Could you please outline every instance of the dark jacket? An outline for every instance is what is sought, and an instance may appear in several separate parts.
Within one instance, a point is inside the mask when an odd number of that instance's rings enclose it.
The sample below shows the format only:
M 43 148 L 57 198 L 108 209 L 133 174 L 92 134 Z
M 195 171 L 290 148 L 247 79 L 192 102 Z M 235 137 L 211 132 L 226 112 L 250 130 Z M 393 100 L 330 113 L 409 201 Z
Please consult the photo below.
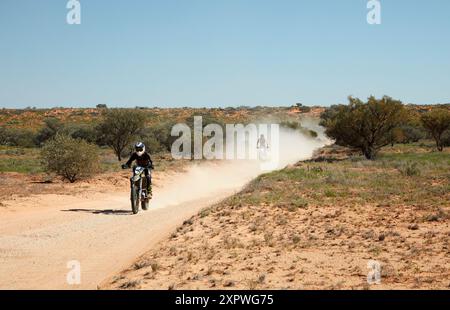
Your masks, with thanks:
M 153 163 L 151 158 L 149 154 L 145 152 L 142 156 L 137 156 L 139 155 L 135 152 L 134 152 L 129 159 L 126 164 L 126 165 L 130 167 L 131 163 L 136 160 L 137 165 L 143 167 L 147 168 L 151 168 L 153 167 Z

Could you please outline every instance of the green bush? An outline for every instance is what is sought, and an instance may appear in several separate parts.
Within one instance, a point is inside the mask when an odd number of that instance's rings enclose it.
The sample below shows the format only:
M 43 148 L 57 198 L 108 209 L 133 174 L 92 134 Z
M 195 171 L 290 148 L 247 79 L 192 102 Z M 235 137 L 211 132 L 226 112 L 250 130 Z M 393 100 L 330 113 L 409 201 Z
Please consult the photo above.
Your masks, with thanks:
M 99 170 L 99 158 L 96 146 L 89 143 L 81 139 L 75 139 L 67 135 L 58 134 L 45 144 L 41 151 L 41 159 L 46 172 L 55 173 L 63 178 L 68 180 L 72 183 L 81 178 L 90 176 Z
M 63 125 L 59 119 L 51 117 L 44 120 L 44 127 L 40 129 L 40 130 L 36 136 L 36 138 L 35 143 L 40 146 L 48 140 L 52 139 L 58 133 L 62 130 L 64 125 Z
M 31 147 L 35 146 L 35 139 L 36 135 L 33 131 L 25 129 L 11 128 L 6 128 L 0 127 L 0 145 L 14 146 L 23 147 Z
M 405 122 L 406 116 L 403 104 L 399 101 L 386 96 L 379 99 L 371 96 L 366 103 L 357 98 L 349 97 L 349 105 L 344 105 L 332 106 L 321 115 L 321 125 L 326 128 L 326 134 L 336 140 L 336 144 L 360 149 L 366 158 L 371 160 L 374 159 L 377 153 L 382 147 L 392 143 L 392 131 Z
M 448 130 L 443 133 L 441 138 L 442 144 L 445 147 L 449 147 L 450 145 L 450 130 Z
M 299 122 L 293 121 L 284 121 L 280 123 L 280 126 L 283 127 L 295 130 L 297 130 L 301 128 L 301 124 Z
M 75 139 L 81 139 L 85 140 L 90 143 L 95 143 L 97 140 L 97 133 L 94 128 L 93 126 L 82 124 L 68 124 L 70 125 L 65 125 L 63 129 L 62 130 L 63 133 L 68 135 Z
M 427 134 L 424 128 L 417 126 L 407 125 L 405 125 L 400 127 L 403 133 L 404 137 L 403 143 L 408 143 L 417 142 L 420 140 L 425 138 Z
M 442 139 L 443 135 L 450 127 L 450 110 L 442 108 L 437 108 L 439 109 L 434 109 L 421 115 L 421 120 L 425 129 L 428 131 L 431 136 L 435 141 L 438 151 L 443 151 L 444 145 Z
M 106 112 L 103 120 L 96 128 L 98 135 L 98 143 L 101 145 L 107 145 L 113 149 L 119 161 L 121 161 L 123 156 L 139 136 L 144 128 L 146 116 L 140 111 L 128 109 L 111 109 Z
M 157 136 L 153 128 L 145 128 L 142 133 L 140 139 L 146 146 L 146 151 L 151 153 L 155 153 L 159 152 L 167 150 L 166 149 L 166 147 L 159 141 Z
M 143 139 L 150 148 L 148 149 L 152 152 L 165 151 L 170 151 L 173 143 L 178 137 L 171 137 L 171 130 L 175 122 L 164 122 L 159 124 L 146 128 L 143 135 Z

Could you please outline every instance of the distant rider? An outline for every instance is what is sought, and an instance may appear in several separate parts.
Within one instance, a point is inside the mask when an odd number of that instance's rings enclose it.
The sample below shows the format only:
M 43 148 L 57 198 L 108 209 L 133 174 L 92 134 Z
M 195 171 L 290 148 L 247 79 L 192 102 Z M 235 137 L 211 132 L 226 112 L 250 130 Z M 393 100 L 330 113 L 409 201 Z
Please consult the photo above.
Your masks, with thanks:
M 267 147 L 265 136 L 262 134 L 261 134 L 257 142 L 257 148 L 260 149 L 266 149 Z
M 122 165 L 122 169 L 126 169 L 131 167 L 132 162 L 136 160 L 136 164 L 146 169 L 144 171 L 147 182 L 147 192 L 149 197 L 153 196 L 152 195 L 151 186 L 151 175 L 149 169 L 154 169 L 152 160 L 150 156 L 146 151 L 144 143 L 140 142 L 139 142 L 135 144 L 135 152 L 134 152 L 126 163 Z
M 267 153 L 268 145 L 265 137 L 262 133 L 257 141 L 258 156 L 260 160 L 267 160 L 268 155 Z

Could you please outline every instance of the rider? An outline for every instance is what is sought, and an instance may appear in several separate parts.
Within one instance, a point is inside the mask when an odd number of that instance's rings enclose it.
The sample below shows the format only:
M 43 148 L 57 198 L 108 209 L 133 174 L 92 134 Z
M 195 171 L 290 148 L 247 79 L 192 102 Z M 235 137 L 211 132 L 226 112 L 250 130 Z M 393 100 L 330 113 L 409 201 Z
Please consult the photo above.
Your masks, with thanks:
M 260 149 L 265 149 L 269 146 L 267 146 L 265 136 L 262 134 L 261 134 L 257 142 L 257 148 Z
M 135 152 L 134 152 L 126 163 L 122 165 L 122 168 L 125 169 L 130 168 L 131 164 L 135 159 L 137 164 L 137 165 L 145 168 L 144 172 L 147 182 L 147 192 L 150 197 L 152 196 L 151 187 L 151 175 L 149 171 L 149 169 L 154 169 L 152 160 L 149 154 L 146 152 L 144 143 L 140 142 L 139 142 L 135 144 Z
M 258 156 L 260 160 L 266 160 L 268 155 L 267 154 L 268 144 L 266 143 L 266 139 L 264 135 L 262 134 L 261 134 L 257 142 Z

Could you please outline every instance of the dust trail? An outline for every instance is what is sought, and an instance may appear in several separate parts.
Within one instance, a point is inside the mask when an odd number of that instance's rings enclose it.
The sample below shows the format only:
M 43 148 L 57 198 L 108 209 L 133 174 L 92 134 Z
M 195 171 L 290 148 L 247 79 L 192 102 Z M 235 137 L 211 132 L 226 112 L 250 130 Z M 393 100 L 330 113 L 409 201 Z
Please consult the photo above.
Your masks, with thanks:
M 165 187 L 160 189 L 156 189 L 154 198 L 152 202 L 152 208 L 161 208 L 211 196 L 215 194 L 220 195 L 226 192 L 230 195 L 239 190 L 247 183 L 262 173 L 268 171 L 262 171 L 260 167 L 260 162 L 256 160 L 222 160 L 218 161 L 202 162 L 188 168 L 186 172 L 167 183 Z M 280 128 L 279 164 L 276 169 L 281 169 L 289 165 L 312 157 L 314 150 L 330 143 L 329 139 L 325 137 L 320 127 L 313 123 L 308 123 L 304 126 L 314 130 L 319 133 L 317 138 L 312 138 L 305 135 L 298 131 L 290 129 Z
M 241 189 L 249 181 L 261 173 L 259 163 L 255 161 L 218 161 L 202 163 L 190 168 L 186 173 L 175 172 L 172 180 L 166 183 L 165 178 L 163 187 L 155 189 L 155 199 L 151 202 L 149 211 L 130 216 L 129 195 L 122 192 L 103 193 L 90 197 L 59 195 L 43 195 L 25 200 L 13 200 L 14 212 L 0 209 L 0 288 L 45 289 L 94 289 L 104 278 L 119 272 L 129 266 L 129 262 L 165 238 L 181 223 L 192 215 Z M 310 157 L 315 149 L 327 143 L 325 139 L 312 139 L 291 130 L 282 130 L 280 140 L 280 168 L 284 166 Z M 78 287 L 74 287 L 66 283 L 67 261 L 76 260 L 82 264 L 82 284 Z

